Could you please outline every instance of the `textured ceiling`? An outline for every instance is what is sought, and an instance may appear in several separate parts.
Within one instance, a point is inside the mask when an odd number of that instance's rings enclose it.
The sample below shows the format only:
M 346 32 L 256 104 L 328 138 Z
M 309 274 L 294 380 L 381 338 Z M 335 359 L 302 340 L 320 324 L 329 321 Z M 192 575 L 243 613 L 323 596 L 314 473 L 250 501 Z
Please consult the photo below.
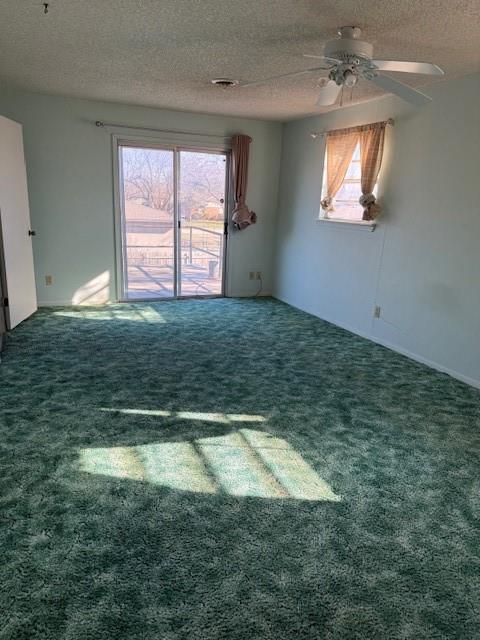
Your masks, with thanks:
M 363 37 L 374 45 L 376 58 L 430 61 L 443 66 L 448 78 L 480 71 L 480 48 L 478 34 L 480 23 L 480 4 L 479 0 L 239 0 L 50 0 L 49 14 L 44 16 L 42 3 L 35 0 L 0 0 L 0 79 L 32 91 L 183 110 L 284 120 L 320 112 L 315 106 L 317 77 L 312 76 L 273 82 L 261 87 L 222 89 L 209 84 L 210 78 L 223 76 L 247 81 L 313 66 L 312 62 L 302 58 L 302 53 L 322 54 L 324 42 L 335 37 L 337 26 L 356 24 L 364 29 Z M 353 93 L 354 103 L 381 94 L 364 81 Z M 391 74 L 413 86 L 427 84 L 424 76 Z

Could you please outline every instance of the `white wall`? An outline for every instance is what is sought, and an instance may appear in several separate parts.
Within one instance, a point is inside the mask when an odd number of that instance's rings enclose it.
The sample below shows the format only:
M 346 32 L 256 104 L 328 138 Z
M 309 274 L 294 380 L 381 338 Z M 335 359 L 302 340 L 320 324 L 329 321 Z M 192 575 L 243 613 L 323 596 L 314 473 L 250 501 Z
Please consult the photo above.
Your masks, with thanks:
M 415 112 L 392 97 L 289 123 L 284 128 L 274 292 L 277 297 L 297 307 L 419 359 L 480 387 L 480 75 L 435 84 L 426 91 L 434 98 L 430 106 Z M 374 233 L 361 228 L 317 221 L 320 200 L 324 141 L 310 139 L 309 132 L 387 119 L 390 115 L 396 118 L 395 127 L 388 130 L 386 157 L 379 185 L 379 198 L 383 201 L 384 213 Z M 374 305 L 381 306 L 382 314 L 379 320 L 373 318 Z
M 34 249 L 37 289 L 39 304 L 71 303 L 78 291 L 90 282 L 94 285 L 107 283 L 111 300 L 115 299 L 114 271 L 114 233 L 111 134 L 94 126 L 96 120 L 112 121 L 139 126 L 192 131 L 221 136 L 244 132 L 252 137 L 248 203 L 258 216 L 258 223 L 244 231 L 230 234 L 227 292 L 233 296 L 250 295 L 258 290 L 258 282 L 248 280 L 249 271 L 262 271 L 264 292 L 269 293 L 272 287 L 273 221 L 275 217 L 281 142 L 281 125 L 277 123 L 161 110 L 26 93 L 3 86 L 0 95 L 0 113 L 23 124 L 30 199 L 32 225 L 37 234 L 34 240 Z M 47 273 L 53 275 L 54 286 L 44 286 Z

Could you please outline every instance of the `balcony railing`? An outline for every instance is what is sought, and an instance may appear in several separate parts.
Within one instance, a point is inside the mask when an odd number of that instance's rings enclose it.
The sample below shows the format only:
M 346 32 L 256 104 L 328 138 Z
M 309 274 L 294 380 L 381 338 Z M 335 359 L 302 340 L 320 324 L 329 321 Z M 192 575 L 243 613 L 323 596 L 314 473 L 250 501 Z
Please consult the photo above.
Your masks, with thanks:
M 145 286 L 151 287 L 152 280 L 158 281 L 159 286 L 171 280 L 174 269 L 174 235 L 172 225 L 157 225 L 154 232 L 151 226 L 147 233 L 144 226 L 135 222 L 133 230 L 128 224 L 127 233 L 126 255 L 129 275 L 129 282 L 135 280 L 136 288 L 141 287 L 141 280 L 145 279 Z M 203 293 L 208 293 L 207 289 L 211 287 L 211 293 L 219 293 L 221 289 L 221 276 L 224 253 L 223 231 L 206 228 L 202 226 L 183 223 L 180 231 L 179 254 L 180 267 L 182 278 L 182 289 L 186 288 L 188 282 L 195 283 L 200 287 Z M 129 234 L 135 234 L 142 244 L 137 243 L 133 244 L 128 243 Z M 161 244 L 156 243 L 151 235 L 161 235 Z M 151 238 L 152 244 L 146 244 Z

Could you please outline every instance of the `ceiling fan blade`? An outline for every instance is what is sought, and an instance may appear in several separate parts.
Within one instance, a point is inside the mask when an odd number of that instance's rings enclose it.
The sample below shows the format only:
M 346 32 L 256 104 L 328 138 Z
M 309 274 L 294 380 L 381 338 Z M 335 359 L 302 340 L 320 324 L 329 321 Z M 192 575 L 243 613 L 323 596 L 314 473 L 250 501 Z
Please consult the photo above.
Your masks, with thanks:
M 441 68 L 434 64 L 422 62 L 400 61 L 371 60 L 371 63 L 378 69 L 382 71 L 389 71 L 420 74 L 435 75 L 444 75 L 444 72 Z
M 324 70 L 324 67 L 316 67 L 303 70 L 275 76 L 253 81 L 244 83 L 240 83 L 240 87 L 247 87 L 259 85 L 275 80 L 294 77 L 311 73 L 322 71 Z
M 305 54 L 303 54 L 303 57 L 307 58 L 311 58 L 325 61 L 326 68 L 330 68 L 339 64 L 341 64 L 341 60 L 321 55 Z
M 394 94 L 406 101 L 416 106 L 422 106 L 430 102 L 431 98 L 423 93 L 388 76 L 378 75 L 370 80 L 370 81 L 389 92 Z
M 324 86 L 320 88 L 319 96 L 315 105 L 319 107 L 333 105 L 336 101 L 341 90 L 341 86 L 337 85 L 334 80 L 329 80 Z

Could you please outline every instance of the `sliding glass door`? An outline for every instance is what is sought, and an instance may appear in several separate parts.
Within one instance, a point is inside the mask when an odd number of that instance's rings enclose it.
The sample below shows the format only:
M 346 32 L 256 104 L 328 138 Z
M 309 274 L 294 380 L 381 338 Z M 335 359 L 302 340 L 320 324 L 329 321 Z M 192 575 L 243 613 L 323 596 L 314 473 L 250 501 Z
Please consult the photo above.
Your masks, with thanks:
M 120 206 L 119 235 L 121 239 L 121 298 L 126 300 L 155 299 L 198 296 L 218 296 L 224 294 L 224 268 L 226 243 L 225 208 L 227 177 L 226 153 L 191 150 L 176 147 L 166 148 L 135 146 L 125 143 L 119 145 L 119 176 Z
M 175 215 L 174 180 L 174 154 L 173 150 L 120 146 L 122 205 L 122 228 L 123 286 L 125 299 L 138 299 L 172 297 L 176 295 Z
M 221 295 L 223 290 L 223 276 L 225 221 L 226 155 L 185 150 L 180 150 L 179 155 L 179 211 L 180 221 L 179 230 L 180 234 L 179 249 L 179 275 L 178 279 L 179 295 L 185 296 L 208 295 Z

